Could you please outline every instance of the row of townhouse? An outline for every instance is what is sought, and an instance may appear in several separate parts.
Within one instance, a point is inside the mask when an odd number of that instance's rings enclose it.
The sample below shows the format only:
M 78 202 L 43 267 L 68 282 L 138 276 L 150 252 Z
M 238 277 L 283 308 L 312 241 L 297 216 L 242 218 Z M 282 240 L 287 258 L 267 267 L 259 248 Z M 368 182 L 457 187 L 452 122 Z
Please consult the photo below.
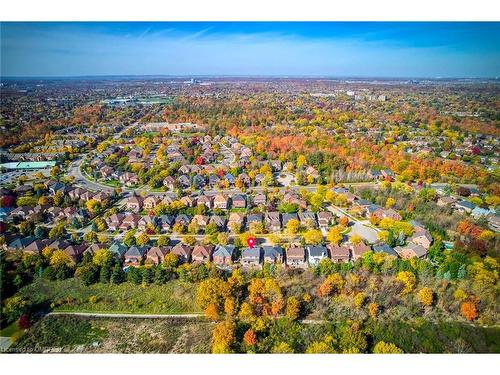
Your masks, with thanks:
M 295 220 L 301 225 L 311 228 L 327 228 L 333 221 L 333 214 L 328 211 L 322 211 L 317 213 L 311 212 L 306 212 L 287 214 L 282 214 L 278 212 L 274 212 L 247 214 L 240 212 L 231 212 L 228 217 L 217 215 L 202 215 L 200 214 L 192 216 L 186 214 L 170 215 L 158 215 L 160 216 L 146 215 L 142 216 L 134 212 L 122 212 L 110 215 L 105 220 L 108 227 L 111 231 L 137 229 L 143 230 L 150 229 L 154 230 L 158 229 L 162 232 L 171 232 L 175 224 L 186 226 L 193 222 L 197 224 L 200 230 L 204 230 L 208 224 L 215 224 L 219 230 L 223 231 L 227 229 L 233 230 L 236 226 L 240 229 L 244 228 L 251 229 L 254 224 L 262 225 L 268 232 L 278 232 L 285 228 L 290 220 Z

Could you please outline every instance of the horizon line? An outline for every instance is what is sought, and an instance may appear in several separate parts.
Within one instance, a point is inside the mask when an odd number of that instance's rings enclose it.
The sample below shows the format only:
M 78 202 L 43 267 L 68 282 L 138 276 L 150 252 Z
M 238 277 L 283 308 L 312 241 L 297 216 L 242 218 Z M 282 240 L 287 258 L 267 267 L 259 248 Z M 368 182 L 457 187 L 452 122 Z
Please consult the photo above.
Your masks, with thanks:
M 4 76 L 0 75 L 0 80 L 7 79 L 56 79 L 85 78 L 128 77 L 132 78 L 137 77 L 142 77 L 159 78 L 163 77 L 170 78 L 280 78 L 284 79 L 291 78 L 300 78 L 317 79 L 321 78 L 336 79 L 378 79 L 387 80 L 396 79 L 443 80 L 499 80 L 498 76 L 444 76 L 396 76 L 346 75 L 290 74 L 200 74 L 89 74 L 87 75 L 83 74 L 81 75 L 20 75 Z

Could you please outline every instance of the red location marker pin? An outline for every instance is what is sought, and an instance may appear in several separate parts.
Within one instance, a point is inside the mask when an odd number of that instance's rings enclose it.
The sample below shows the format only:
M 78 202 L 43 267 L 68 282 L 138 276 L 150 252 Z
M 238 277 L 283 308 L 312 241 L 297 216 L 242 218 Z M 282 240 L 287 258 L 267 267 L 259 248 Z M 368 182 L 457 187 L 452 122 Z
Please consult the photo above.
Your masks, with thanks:
M 255 238 L 251 237 L 250 236 L 247 240 L 248 247 L 251 249 L 254 247 L 256 240 Z

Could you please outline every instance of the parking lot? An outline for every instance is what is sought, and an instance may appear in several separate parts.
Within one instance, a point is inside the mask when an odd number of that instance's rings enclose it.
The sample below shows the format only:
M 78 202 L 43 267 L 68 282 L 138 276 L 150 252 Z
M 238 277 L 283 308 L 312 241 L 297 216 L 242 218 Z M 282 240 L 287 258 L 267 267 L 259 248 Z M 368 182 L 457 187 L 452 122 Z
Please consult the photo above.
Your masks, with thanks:
M 35 178 L 35 175 L 40 172 L 47 176 L 50 174 L 50 169 L 40 169 L 38 170 L 12 170 L 0 173 L 0 186 L 9 184 L 17 181 L 18 177 L 24 176 L 29 179 Z

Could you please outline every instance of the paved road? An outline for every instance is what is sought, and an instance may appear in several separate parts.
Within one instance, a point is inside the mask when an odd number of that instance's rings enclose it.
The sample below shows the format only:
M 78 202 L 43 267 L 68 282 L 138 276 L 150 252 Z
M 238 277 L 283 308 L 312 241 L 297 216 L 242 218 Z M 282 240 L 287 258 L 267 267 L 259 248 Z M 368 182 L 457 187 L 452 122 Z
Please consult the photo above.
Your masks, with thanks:
M 0 352 L 4 352 L 5 351 L 12 345 L 12 341 L 10 337 L 0 337 Z
M 129 318 L 152 319 L 167 319 L 171 318 L 190 319 L 199 319 L 204 317 L 204 314 L 200 313 L 182 314 L 142 314 L 114 313 L 97 313 L 75 312 L 51 312 L 47 315 L 69 315 L 89 317 L 104 318 Z M 325 322 L 324 320 L 309 319 L 305 319 L 300 321 L 305 324 L 321 324 Z
M 90 180 L 82 174 L 80 167 L 84 159 L 79 159 L 71 164 L 68 170 L 68 174 L 75 178 L 75 184 L 83 187 L 89 190 L 96 191 L 112 191 L 115 189 L 111 187 L 97 182 L 95 182 Z
M 351 228 L 350 232 L 348 234 L 349 237 L 356 234 L 362 238 L 370 243 L 375 243 L 378 239 L 378 235 L 377 235 L 380 230 L 377 228 L 372 228 L 371 226 L 367 226 L 366 222 L 359 220 L 341 208 L 337 206 L 332 205 L 327 207 L 329 211 L 337 215 L 342 215 L 346 216 L 355 223 Z

